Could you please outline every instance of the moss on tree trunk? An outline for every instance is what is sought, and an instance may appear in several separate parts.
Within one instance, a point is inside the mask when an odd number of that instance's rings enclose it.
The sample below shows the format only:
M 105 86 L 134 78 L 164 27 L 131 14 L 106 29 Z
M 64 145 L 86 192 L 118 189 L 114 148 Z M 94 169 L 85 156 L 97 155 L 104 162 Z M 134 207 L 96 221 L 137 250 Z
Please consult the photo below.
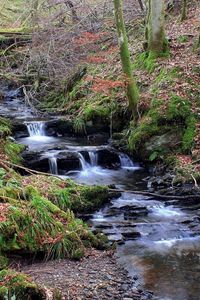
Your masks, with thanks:
M 128 47 L 128 40 L 126 32 L 124 20 L 123 16 L 122 1 L 120 0 L 114 0 L 115 15 L 116 21 L 116 25 L 117 29 L 119 46 L 120 50 L 120 54 L 122 66 L 122 68 L 127 80 L 127 97 L 129 102 L 129 106 L 132 111 L 134 116 L 136 110 L 136 106 L 138 101 L 139 95 L 138 91 L 137 86 L 133 78 L 132 71 L 130 56 L 130 53 Z

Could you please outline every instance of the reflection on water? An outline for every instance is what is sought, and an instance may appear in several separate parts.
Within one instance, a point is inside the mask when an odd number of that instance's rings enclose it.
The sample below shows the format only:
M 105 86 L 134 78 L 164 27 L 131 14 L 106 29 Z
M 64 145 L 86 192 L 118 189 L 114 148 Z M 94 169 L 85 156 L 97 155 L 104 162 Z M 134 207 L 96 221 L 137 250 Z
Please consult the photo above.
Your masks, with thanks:
M 154 250 L 139 244 L 128 243 L 123 247 L 119 247 L 118 254 L 122 263 L 126 265 L 132 275 L 135 271 L 135 268 L 142 274 L 143 282 L 146 288 L 154 291 L 158 298 L 158 299 L 183 300 L 199 300 L 200 290 L 199 279 L 200 281 L 200 267 L 199 254 L 200 256 L 199 238 L 193 242 L 189 239 L 184 240 L 173 243 L 171 245 L 162 243 L 169 250 L 165 252 L 158 243 L 159 251 L 154 252 Z

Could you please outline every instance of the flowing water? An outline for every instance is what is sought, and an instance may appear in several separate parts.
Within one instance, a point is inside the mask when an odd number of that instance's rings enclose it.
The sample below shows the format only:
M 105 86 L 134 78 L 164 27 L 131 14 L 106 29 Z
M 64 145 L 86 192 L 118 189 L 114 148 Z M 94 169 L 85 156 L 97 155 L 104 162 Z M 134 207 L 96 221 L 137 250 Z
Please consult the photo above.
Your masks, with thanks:
M 117 241 L 117 250 L 116 254 L 120 263 L 127 269 L 132 276 L 138 276 L 138 285 L 142 283 L 145 288 L 153 291 L 157 300 L 200 300 L 200 237 L 198 227 L 200 216 L 199 210 L 186 209 L 175 202 L 173 204 L 159 201 L 145 196 L 124 192 L 120 198 L 112 200 L 110 204 L 97 211 L 89 221 L 93 228 L 102 230 L 111 241 Z M 120 153 L 110 147 L 108 143 L 102 145 L 92 144 L 87 140 L 63 137 L 46 136 L 45 129 L 45 122 L 41 121 L 25 122 L 29 136 L 19 139 L 20 143 L 27 145 L 29 150 L 40 153 L 41 158 L 48 160 L 47 171 L 65 177 L 69 177 L 81 183 L 90 184 L 115 184 L 117 188 L 128 190 L 137 190 L 147 188 L 144 179 L 148 174 L 141 166 L 130 159 L 126 154 Z M 196 220 L 195 224 L 190 225 L 190 219 Z M 68 168 L 73 160 L 74 164 L 70 170 Z
M 26 123 L 26 125 L 28 130 L 29 136 L 33 138 L 33 137 L 37 137 L 40 138 L 45 136 L 45 124 L 44 122 L 36 121 L 37 122 L 32 122 Z

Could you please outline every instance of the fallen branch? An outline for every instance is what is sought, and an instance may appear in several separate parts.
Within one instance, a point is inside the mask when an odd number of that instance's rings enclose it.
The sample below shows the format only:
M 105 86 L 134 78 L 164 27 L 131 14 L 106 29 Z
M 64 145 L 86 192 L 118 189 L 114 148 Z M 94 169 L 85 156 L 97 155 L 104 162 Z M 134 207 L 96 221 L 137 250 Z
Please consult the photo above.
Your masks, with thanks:
M 191 199 L 195 199 L 200 200 L 200 194 L 198 195 L 189 195 L 185 196 L 167 195 L 162 195 L 157 193 L 153 193 L 146 191 L 137 191 L 117 189 L 109 189 L 109 192 L 113 192 L 128 193 L 142 195 L 163 199 L 172 199 L 176 200 Z
M 47 173 L 34 170 L 33 170 L 29 168 L 25 167 L 12 163 L 8 161 L 6 161 L 0 160 L 0 164 L 4 164 L 1 166 L 6 165 L 10 165 L 10 166 L 24 170 L 28 173 L 33 174 L 31 175 L 37 174 L 46 176 L 50 176 L 58 178 L 61 180 L 64 180 L 58 176 L 54 174 Z

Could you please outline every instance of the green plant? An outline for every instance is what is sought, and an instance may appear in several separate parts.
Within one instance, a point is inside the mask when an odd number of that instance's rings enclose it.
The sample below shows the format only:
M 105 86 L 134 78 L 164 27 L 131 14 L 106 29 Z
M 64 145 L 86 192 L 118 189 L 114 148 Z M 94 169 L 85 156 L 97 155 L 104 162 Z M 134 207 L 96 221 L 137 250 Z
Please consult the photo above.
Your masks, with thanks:
M 188 35 L 181 35 L 177 38 L 178 42 L 183 43 L 185 43 L 189 41 L 189 39 Z
M 182 143 L 182 149 L 184 153 L 192 152 L 191 151 L 191 150 L 194 144 L 194 139 L 196 135 L 196 120 L 194 116 L 190 115 L 186 120 L 186 128 L 183 136 Z
M 10 299 L 18 299 L 22 300 L 29 299 L 30 296 L 33 295 L 39 300 L 42 300 L 44 295 L 41 288 L 38 287 L 32 280 L 29 276 L 22 273 L 15 272 L 15 271 L 10 269 L 6 270 L 5 269 L 1 271 L 0 272 L 0 298 L 5 300 Z
M 81 117 L 76 117 L 73 122 L 73 126 L 76 133 L 84 133 L 86 132 L 85 123 L 84 119 Z
M 11 125 L 10 121 L 4 118 L 0 117 L 0 136 L 1 138 L 7 136 L 11 134 Z
M 166 116 L 168 120 L 176 120 L 176 122 L 181 121 L 181 120 L 184 121 L 191 113 L 191 106 L 190 102 L 186 99 L 184 99 L 174 94 L 171 97 L 171 99 L 168 105 Z

